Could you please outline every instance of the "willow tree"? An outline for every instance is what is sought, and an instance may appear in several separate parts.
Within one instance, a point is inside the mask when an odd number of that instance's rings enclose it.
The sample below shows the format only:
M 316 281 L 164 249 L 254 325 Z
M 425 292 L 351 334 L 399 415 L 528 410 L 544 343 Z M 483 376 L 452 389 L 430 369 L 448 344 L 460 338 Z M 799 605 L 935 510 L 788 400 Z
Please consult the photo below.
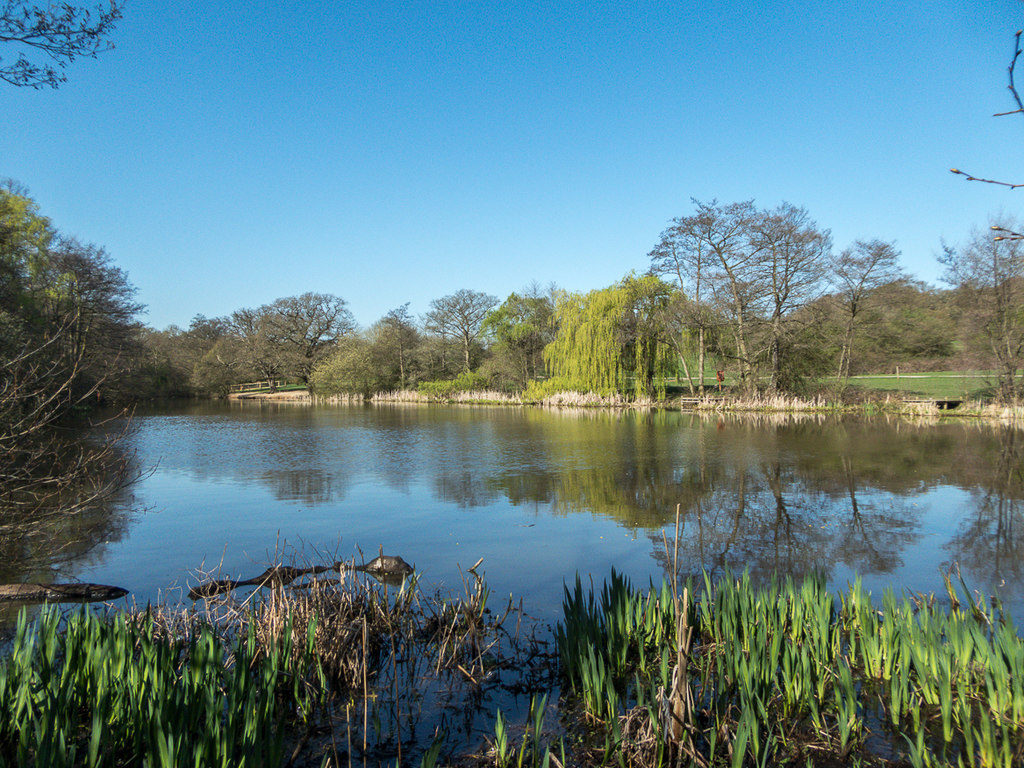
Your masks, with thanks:
M 655 393 L 655 375 L 668 367 L 672 349 L 665 335 L 665 313 L 671 297 L 670 287 L 655 276 L 629 276 L 613 286 L 584 294 L 568 293 L 560 295 L 556 308 L 557 335 L 544 354 L 550 375 L 564 379 L 570 388 L 604 394 L 619 391 L 646 397 Z

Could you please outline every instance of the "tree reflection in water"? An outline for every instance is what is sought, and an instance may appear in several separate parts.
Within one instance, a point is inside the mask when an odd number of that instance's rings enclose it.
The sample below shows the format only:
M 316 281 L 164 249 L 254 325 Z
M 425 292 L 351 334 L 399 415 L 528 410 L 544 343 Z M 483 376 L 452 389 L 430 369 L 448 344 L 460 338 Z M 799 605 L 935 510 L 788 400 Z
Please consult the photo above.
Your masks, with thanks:
M 531 567 L 550 568 L 532 582 L 559 582 L 599 558 L 634 557 L 627 566 L 640 573 L 666 567 L 661 531 L 673 536 L 676 507 L 680 508 L 679 563 L 683 574 L 748 570 L 759 580 L 777 573 L 845 580 L 853 573 L 880 576 L 875 582 L 902 583 L 916 570 L 962 564 L 973 588 L 1020 581 L 1024 570 L 1017 531 L 1024 486 L 1021 436 L 1012 430 L 954 422 L 835 418 L 816 415 L 725 417 L 669 412 L 470 407 L 444 408 L 390 403 L 374 406 L 280 408 L 205 404 L 141 419 L 137 445 L 143 466 L 158 464 L 162 483 L 145 494 L 147 505 L 175 508 L 184 525 L 202 528 L 211 549 L 265 547 L 280 536 L 320 544 L 344 534 L 413 550 L 429 539 L 424 556 L 453 557 L 446 540 L 467 526 L 480 526 L 476 545 L 488 547 L 488 562 L 521 560 L 523 547 L 532 549 Z M 625 540 L 648 540 L 638 549 L 597 545 L 595 536 L 609 533 L 608 521 L 626 531 Z M 183 546 L 172 577 L 154 574 L 155 584 L 173 580 L 199 556 Z M 544 541 L 531 540 L 524 532 L 528 518 L 546 518 Z M 196 510 L 219 485 L 216 514 Z M 188 508 L 172 497 L 188 481 Z M 108 522 L 108 528 L 87 535 L 95 541 L 112 539 Z M 516 528 L 515 536 L 502 536 L 502 525 Z
M 975 503 L 970 513 L 964 516 L 956 534 L 946 547 L 952 561 L 960 564 L 970 579 L 999 586 L 1001 592 L 1008 596 L 1020 596 L 1024 577 L 1024 536 L 1021 532 L 1024 512 L 1024 437 L 1018 429 L 1004 428 L 998 431 L 998 454 L 964 457 L 962 482 L 970 482 Z

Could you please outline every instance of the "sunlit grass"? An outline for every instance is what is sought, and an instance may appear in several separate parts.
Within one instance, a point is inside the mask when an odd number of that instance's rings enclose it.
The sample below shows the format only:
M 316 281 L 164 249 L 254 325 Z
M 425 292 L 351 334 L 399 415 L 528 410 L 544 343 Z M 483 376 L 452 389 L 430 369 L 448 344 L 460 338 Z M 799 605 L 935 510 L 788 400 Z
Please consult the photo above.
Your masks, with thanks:
M 990 396 L 996 384 L 996 376 L 993 372 L 976 371 L 974 372 L 942 372 L 882 375 L 851 376 L 849 380 L 850 385 L 858 388 L 940 399 L 977 399 Z

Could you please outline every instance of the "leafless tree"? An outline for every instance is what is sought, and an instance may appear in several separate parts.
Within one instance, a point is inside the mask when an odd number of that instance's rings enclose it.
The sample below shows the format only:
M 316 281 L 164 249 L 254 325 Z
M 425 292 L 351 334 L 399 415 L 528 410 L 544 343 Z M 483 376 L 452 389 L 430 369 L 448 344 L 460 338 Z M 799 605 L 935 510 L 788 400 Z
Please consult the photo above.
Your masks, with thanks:
M 758 248 L 752 241 L 752 225 L 758 214 L 752 200 L 724 205 L 714 200 L 709 203 L 694 201 L 697 209 L 690 225 L 694 240 L 706 248 L 707 277 L 713 299 L 729 317 L 735 351 L 740 367 L 741 377 L 748 386 L 753 386 L 753 361 L 750 335 L 752 318 L 763 287 L 758 278 Z
M 752 222 L 752 249 L 757 255 L 759 279 L 766 291 L 763 314 L 767 327 L 766 342 L 769 365 L 769 390 L 774 393 L 778 391 L 788 373 L 783 350 L 789 324 L 793 321 L 795 312 L 805 306 L 820 295 L 828 257 L 831 252 L 831 239 L 828 232 L 820 229 L 805 209 L 784 203 L 774 210 L 761 212 Z
M 859 240 L 839 254 L 832 265 L 832 281 L 845 317 L 845 327 L 838 368 L 838 378 L 844 382 L 849 378 L 851 353 L 857 328 L 866 304 L 873 291 L 879 287 L 899 279 L 903 276 L 899 263 L 899 254 L 893 244 L 876 239 L 868 241 Z
M 345 300 L 335 295 L 308 292 L 301 295 L 279 299 L 261 309 L 266 325 L 265 330 L 270 341 L 278 347 L 287 372 L 308 383 L 310 374 L 318 362 L 322 361 L 344 336 L 354 331 L 356 325 Z
M 414 319 L 408 309 L 409 302 L 388 312 L 372 329 L 375 342 L 382 357 L 393 364 L 397 362 L 399 386 L 404 389 L 409 379 L 411 361 L 413 353 L 419 342 L 419 332 L 416 327 Z
M 966 247 L 955 248 L 946 245 L 940 261 L 946 266 L 945 281 L 958 288 L 959 300 L 963 306 L 966 325 L 963 329 L 968 336 L 968 343 L 988 345 L 997 367 L 1000 401 L 1018 406 L 1024 399 L 1024 384 L 1018 378 L 1018 372 L 1024 364 L 1024 242 L 1016 238 L 992 238 L 976 232 Z M 1016 222 L 1005 222 L 1007 230 L 1015 231 L 1021 228 Z
M 114 47 L 108 38 L 122 14 L 123 2 L 112 0 L 106 5 L 99 5 L 91 9 L 67 3 L 48 3 L 44 5 L 16 0 L 5 0 L 0 6 L 0 41 L 17 52 L 15 60 L 9 64 L 0 57 L 0 79 L 16 86 L 25 86 L 38 89 L 47 86 L 55 88 L 67 80 L 63 69 L 78 56 L 94 57 L 100 52 Z M 28 53 L 41 56 L 42 62 L 29 60 Z
M 673 280 L 679 293 L 671 308 L 678 317 L 679 332 L 673 342 L 683 364 L 690 391 L 703 392 L 708 335 L 715 321 L 705 298 L 709 291 L 712 245 L 707 239 L 706 218 L 699 215 L 676 218 L 662 234 L 658 244 L 648 254 L 651 261 L 650 273 Z M 696 332 L 697 361 L 696 388 L 683 350 L 687 345 L 683 336 L 692 330 Z M 694 200 L 699 209 L 702 204 Z
M 47 339 L 29 341 L 0 365 L 0 539 L 28 535 L 39 530 L 40 520 L 76 514 L 109 497 L 134 479 L 129 458 L 121 452 L 120 445 L 131 420 L 123 419 L 121 428 L 110 433 L 102 441 L 83 441 L 66 427 L 68 412 L 74 408 L 89 405 L 104 382 L 98 379 L 88 388 L 81 388 L 80 359 L 71 360 L 55 351 L 65 344 L 64 336 L 74 332 L 75 318 L 68 318 L 63 325 L 52 328 Z
M 692 215 L 674 219 L 650 254 L 651 273 L 672 279 L 681 294 L 668 306 L 677 329 L 673 343 L 680 354 L 691 390 L 695 388 L 683 354 L 688 337 L 696 336 L 698 386 L 703 385 L 709 338 L 720 325 L 732 336 L 731 350 L 720 344 L 722 351 L 736 358 L 745 387 L 757 387 L 757 376 L 767 363 L 768 388 L 775 392 L 795 376 L 793 367 L 787 364 L 794 350 L 792 328 L 798 321 L 798 311 L 820 295 L 831 240 L 828 232 L 819 228 L 804 209 L 784 203 L 772 210 L 760 210 L 750 201 L 726 204 L 693 200 L 696 210 Z
M 268 305 L 254 309 L 246 308 L 237 310 L 230 316 L 231 338 L 215 345 L 207 355 L 209 364 L 219 370 L 252 371 L 258 378 L 270 380 L 273 391 L 276 378 L 284 374 L 285 370 L 281 346 L 274 340 Z
M 431 308 L 426 317 L 426 326 L 429 331 L 456 338 L 460 343 L 463 355 L 464 371 L 470 371 L 473 346 L 480 337 L 482 323 L 490 311 L 498 302 L 497 298 L 491 295 L 466 289 L 460 289 L 454 293 L 431 301 Z

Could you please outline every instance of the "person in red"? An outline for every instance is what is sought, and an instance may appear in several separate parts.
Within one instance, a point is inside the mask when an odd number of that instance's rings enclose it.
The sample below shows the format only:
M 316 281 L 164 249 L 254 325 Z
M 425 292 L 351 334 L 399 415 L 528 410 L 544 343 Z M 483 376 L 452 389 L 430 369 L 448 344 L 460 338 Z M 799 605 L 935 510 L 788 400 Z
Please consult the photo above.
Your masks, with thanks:
M 725 379 L 724 371 L 720 370 L 717 370 L 716 374 L 718 385 L 718 390 L 720 393 L 722 388 L 722 384 Z

